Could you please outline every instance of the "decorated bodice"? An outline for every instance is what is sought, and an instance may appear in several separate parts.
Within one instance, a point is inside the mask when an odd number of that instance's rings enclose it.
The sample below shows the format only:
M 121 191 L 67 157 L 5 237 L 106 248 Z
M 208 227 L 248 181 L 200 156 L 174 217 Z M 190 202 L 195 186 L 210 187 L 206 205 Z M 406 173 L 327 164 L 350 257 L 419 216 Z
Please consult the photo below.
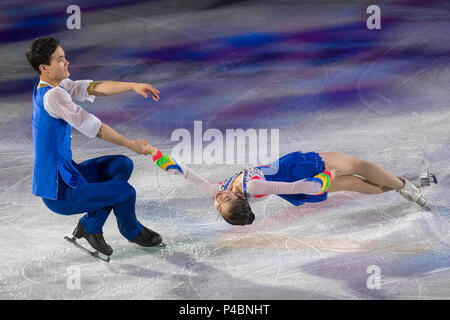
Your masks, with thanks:
M 242 183 L 242 188 L 244 196 L 247 201 L 252 202 L 258 201 L 263 199 L 268 195 L 260 195 L 250 194 L 248 191 L 248 186 L 250 181 L 257 179 L 265 180 L 263 172 L 257 167 L 254 167 L 241 171 L 233 176 L 220 183 L 220 190 L 225 191 L 223 190 L 228 190 L 233 181 L 243 172 Z

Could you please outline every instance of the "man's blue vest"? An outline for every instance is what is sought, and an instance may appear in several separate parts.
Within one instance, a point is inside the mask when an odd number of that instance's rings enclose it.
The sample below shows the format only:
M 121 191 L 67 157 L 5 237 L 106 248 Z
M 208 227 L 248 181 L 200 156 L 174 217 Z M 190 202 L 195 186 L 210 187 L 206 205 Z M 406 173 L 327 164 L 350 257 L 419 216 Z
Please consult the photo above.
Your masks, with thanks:
M 64 120 L 51 117 L 44 108 L 43 98 L 46 92 L 53 88 L 49 85 L 43 87 L 38 84 L 34 87 L 33 98 L 33 111 L 32 120 L 34 151 L 34 165 L 32 187 L 32 193 L 37 196 L 54 200 L 58 197 L 58 172 L 65 183 L 72 188 L 76 188 L 80 185 L 87 182 L 75 167 L 76 163 L 72 161 L 71 142 L 71 126 Z

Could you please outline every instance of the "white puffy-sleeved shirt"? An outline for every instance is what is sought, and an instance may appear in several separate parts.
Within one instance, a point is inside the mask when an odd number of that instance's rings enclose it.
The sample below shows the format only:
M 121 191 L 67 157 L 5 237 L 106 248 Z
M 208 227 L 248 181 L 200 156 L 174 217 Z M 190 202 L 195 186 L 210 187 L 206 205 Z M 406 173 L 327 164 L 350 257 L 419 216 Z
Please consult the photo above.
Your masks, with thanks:
M 57 119 L 62 119 L 68 123 L 79 132 L 91 139 L 96 137 L 101 125 L 101 121 L 92 114 L 88 112 L 73 101 L 81 102 L 88 101 L 92 103 L 95 99 L 95 95 L 88 95 L 87 88 L 92 81 L 93 80 L 79 80 L 75 81 L 68 79 L 61 80 L 60 87 L 54 87 L 46 92 L 43 98 L 44 107 L 50 116 Z M 40 85 L 51 85 L 46 82 L 40 80 Z
M 242 181 L 239 181 L 242 185 L 243 192 L 248 201 L 251 202 L 262 200 L 268 195 L 273 194 L 306 194 L 313 195 L 319 193 L 322 187 L 320 183 L 315 181 L 306 181 L 305 179 L 292 182 L 283 182 L 267 181 L 264 176 L 261 170 L 255 167 L 240 172 L 221 183 L 211 183 L 197 175 L 194 171 L 184 165 L 179 163 L 179 164 L 183 171 L 183 176 L 198 187 L 203 192 L 209 197 L 214 198 L 216 191 L 227 190 L 233 181 L 242 173 Z

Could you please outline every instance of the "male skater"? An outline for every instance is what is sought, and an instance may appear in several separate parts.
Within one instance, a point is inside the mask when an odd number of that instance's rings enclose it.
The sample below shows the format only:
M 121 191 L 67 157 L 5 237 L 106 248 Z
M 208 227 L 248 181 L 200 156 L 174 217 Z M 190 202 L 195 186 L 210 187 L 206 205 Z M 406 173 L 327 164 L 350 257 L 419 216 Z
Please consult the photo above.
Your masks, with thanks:
M 136 193 L 133 187 L 127 182 L 133 170 L 133 161 L 124 155 L 106 156 L 88 160 L 78 164 L 72 160 L 71 143 L 71 126 L 91 139 L 96 137 L 130 149 L 138 154 L 149 154 L 147 140 L 131 140 L 121 135 L 78 105 L 73 101 L 94 101 L 95 96 L 106 96 L 133 90 L 147 98 L 150 93 L 156 102 L 159 98 L 159 91 L 148 84 L 142 83 L 85 80 L 73 81 L 69 79 L 68 62 L 58 40 L 54 38 L 40 38 L 35 40 L 27 50 L 26 55 L 30 65 L 40 74 L 40 80 L 34 88 L 32 125 L 34 146 L 34 166 L 32 186 L 32 194 L 41 197 L 48 208 L 59 214 L 68 215 L 88 212 L 79 221 L 73 233 L 75 238 L 85 238 L 94 249 L 108 256 L 112 255 L 113 249 L 104 241 L 102 228 L 112 209 L 117 219 L 119 231 L 126 239 L 139 245 L 148 247 L 158 245 L 162 240 L 160 235 L 142 225 L 136 218 L 135 209 Z

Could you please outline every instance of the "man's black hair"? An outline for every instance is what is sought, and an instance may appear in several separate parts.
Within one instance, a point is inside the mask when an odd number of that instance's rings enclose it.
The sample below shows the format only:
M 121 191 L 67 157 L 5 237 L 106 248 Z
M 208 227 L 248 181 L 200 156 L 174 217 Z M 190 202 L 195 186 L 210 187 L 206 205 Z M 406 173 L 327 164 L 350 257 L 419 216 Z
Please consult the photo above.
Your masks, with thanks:
M 39 66 L 42 64 L 49 65 L 50 63 L 50 59 L 51 55 L 55 52 L 60 43 L 58 39 L 51 37 L 45 37 L 39 38 L 34 40 L 30 47 L 27 49 L 26 56 L 31 66 L 40 74 Z

